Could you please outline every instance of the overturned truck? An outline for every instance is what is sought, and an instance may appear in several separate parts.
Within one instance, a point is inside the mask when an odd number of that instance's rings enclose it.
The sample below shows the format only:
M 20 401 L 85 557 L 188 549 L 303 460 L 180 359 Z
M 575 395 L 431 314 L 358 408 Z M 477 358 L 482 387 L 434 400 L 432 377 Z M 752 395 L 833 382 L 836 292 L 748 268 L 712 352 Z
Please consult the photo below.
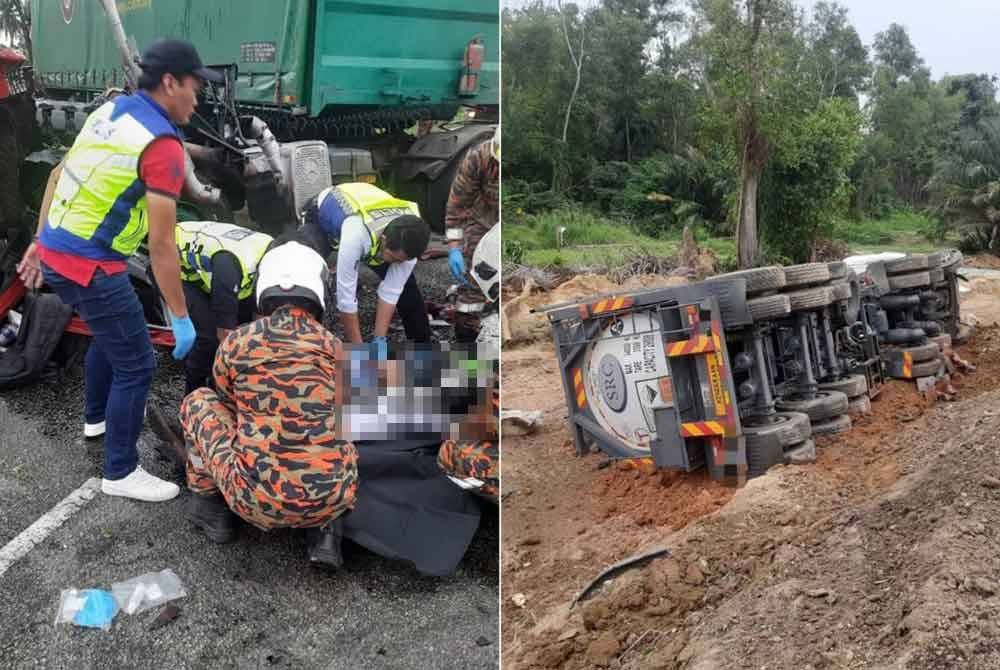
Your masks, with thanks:
M 914 255 L 888 261 L 857 258 L 842 262 L 763 267 L 720 275 L 691 285 L 591 297 L 581 301 L 542 307 L 550 322 L 577 453 L 584 454 L 596 447 L 612 458 L 651 458 L 658 467 L 685 471 L 706 468 L 714 479 L 737 485 L 779 463 L 811 462 L 816 456 L 814 436 L 840 433 L 852 428 L 852 417 L 869 412 L 887 376 L 909 379 L 946 375 L 952 340 L 960 331 L 957 284 L 962 255 L 953 250 L 933 255 Z

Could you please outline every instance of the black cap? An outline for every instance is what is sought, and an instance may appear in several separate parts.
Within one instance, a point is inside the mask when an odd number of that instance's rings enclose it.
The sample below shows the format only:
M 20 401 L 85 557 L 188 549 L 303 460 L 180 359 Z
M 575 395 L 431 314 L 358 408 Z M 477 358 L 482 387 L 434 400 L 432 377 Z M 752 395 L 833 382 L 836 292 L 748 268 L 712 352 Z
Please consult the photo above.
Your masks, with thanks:
M 167 39 L 162 39 L 153 43 L 143 55 L 140 66 L 145 72 L 155 75 L 169 74 L 178 75 L 192 74 L 204 80 L 215 82 L 220 82 L 224 79 L 221 73 L 205 68 L 194 46 L 189 42 L 183 40 Z

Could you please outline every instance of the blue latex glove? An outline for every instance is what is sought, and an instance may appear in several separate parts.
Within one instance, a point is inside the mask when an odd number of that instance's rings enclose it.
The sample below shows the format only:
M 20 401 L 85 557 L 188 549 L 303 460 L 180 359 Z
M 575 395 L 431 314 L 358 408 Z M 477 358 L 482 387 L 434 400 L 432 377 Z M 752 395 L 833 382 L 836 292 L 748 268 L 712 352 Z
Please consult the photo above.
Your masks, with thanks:
M 466 270 L 464 258 L 460 249 L 456 247 L 450 249 L 448 259 L 449 267 L 455 279 L 466 285 L 469 283 L 464 277 Z
M 388 359 L 388 342 L 386 336 L 374 336 L 369 344 L 371 360 L 384 361 Z
M 183 359 L 189 353 L 195 342 L 196 334 L 193 322 L 188 316 L 182 317 L 177 317 L 170 313 L 171 326 L 175 340 L 175 347 L 172 353 L 174 359 L 179 360 Z

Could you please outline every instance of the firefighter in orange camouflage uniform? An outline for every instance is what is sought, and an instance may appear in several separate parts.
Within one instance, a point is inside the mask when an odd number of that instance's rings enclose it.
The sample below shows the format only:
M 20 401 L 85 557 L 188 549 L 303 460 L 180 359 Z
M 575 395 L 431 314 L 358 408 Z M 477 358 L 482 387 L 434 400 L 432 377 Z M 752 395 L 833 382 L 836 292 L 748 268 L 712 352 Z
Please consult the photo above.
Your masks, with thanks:
M 261 318 L 234 331 L 221 343 L 212 369 L 217 391 L 201 388 L 186 396 L 181 407 L 181 420 L 188 449 L 187 480 L 191 495 L 187 517 L 214 542 L 228 542 L 235 538 L 234 514 L 263 530 L 288 526 L 311 529 L 309 541 L 310 561 L 339 568 L 343 515 L 353 509 L 358 483 L 358 456 L 353 443 L 338 439 L 335 419 L 336 363 L 341 343 L 322 326 L 326 264 L 315 251 L 294 241 L 269 249 L 259 264 L 256 294 Z
M 452 185 L 445 213 L 446 238 L 449 245 L 449 266 L 454 278 L 460 282 L 455 317 L 455 340 L 459 342 L 474 342 L 479 331 L 480 321 L 486 302 L 481 291 L 467 280 L 467 272 L 480 239 L 498 223 L 499 212 L 500 131 L 499 126 L 492 138 L 470 149 L 464 158 Z

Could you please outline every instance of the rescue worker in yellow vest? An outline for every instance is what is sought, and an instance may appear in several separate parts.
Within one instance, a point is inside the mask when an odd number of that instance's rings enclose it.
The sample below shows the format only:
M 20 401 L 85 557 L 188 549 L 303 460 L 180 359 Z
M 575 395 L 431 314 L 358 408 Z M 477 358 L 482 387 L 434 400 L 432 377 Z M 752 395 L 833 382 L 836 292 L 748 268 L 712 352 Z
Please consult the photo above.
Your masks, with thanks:
M 220 343 L 231 330 L 252 320 L 255 306 L 254 289 L 258 266 L 262 257 L 274 239 L 270 235 L 231 224 L 208 221 L 204 222 L 180 222 L 176 228 L 176 240 L 187 307 L 196 331 L 195 345 L 185 360 L 186 376 L 185 396 L 198 388 L 208 385 L 216 352 Z
M 431 332 L 425 303 L 413 274 L 414 267 L 428 245 L 430 232 L 415 203 L 396 198 L 370 183 L 346 183 L 325 189 L 306 205 L 299 236 L 324 257 L 336 250 L 337 305 L 346 341 L 353 343 L 363 342 L 358 314 L 357 285 L 359 268 L 364 263 L 382 279 L 378 289 L 378 302 L 373 330 L 373 340 L 380 358 L 386 358 L 388 329 L 394 312 L 398 310 L 407 338 L 415 342 L 430 342 Z
M 147 501 L 165 501 L 177 496 L 179 488 L 146 472 L 138 463 L 137 440 L 143 426 L 144 408 L 155 369 L 155 360 L 142 306 L 129 280 L 127 260 L 147 237 L 152 268 L 169 314 L 176 343 L 173 356 L 184 359 L 196 339 L 184 299 L 175 244 L 176 205 L 185 177 L 184 151 L 176 124 L 187 124 L 195 111 L 198 93 L 206 80 L 222 81 L 221 75 L 205 68 L 192 44 L 179 40 L 159 40 L 143 54 L 137 93 L 115 97 L 90 114 L 67 155 L 37 241 L 27 249 L 18 270 L 27 286 L 35 289 L 43 280 L 86 321 L 93 335 L 85 363 L 84 437 L 104 436 L 105 460 L 101 489 L 105 494 Z

